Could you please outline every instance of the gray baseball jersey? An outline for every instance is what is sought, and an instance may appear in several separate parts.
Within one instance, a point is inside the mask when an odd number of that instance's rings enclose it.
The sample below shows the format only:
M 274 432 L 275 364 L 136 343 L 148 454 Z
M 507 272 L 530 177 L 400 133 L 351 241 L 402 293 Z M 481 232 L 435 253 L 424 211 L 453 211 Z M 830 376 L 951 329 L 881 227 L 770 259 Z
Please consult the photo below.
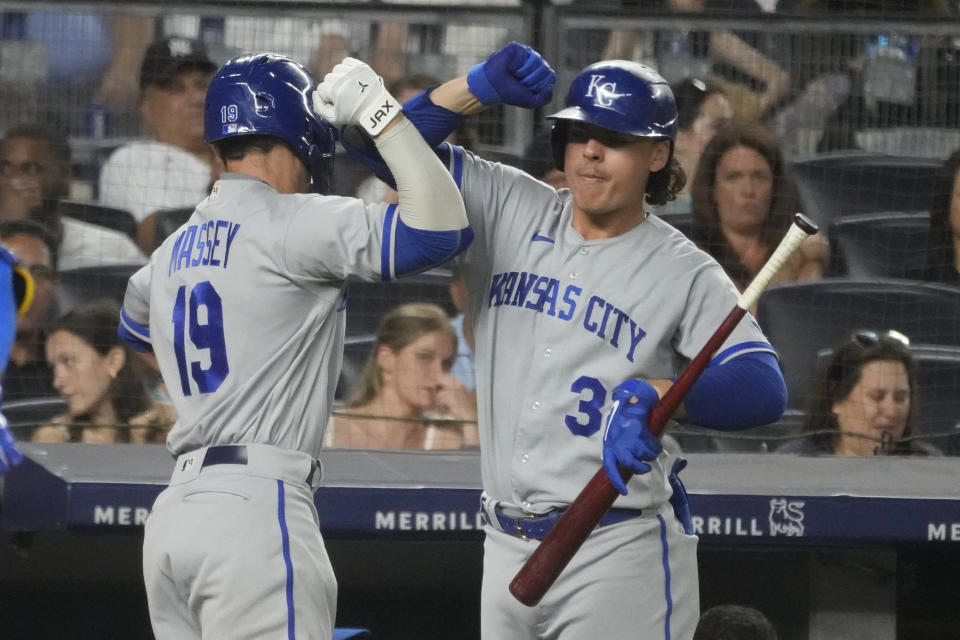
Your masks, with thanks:
M 376 281 L 384 271 L 391 277 L 393 247 L 382 240 L 383 230 L 396 208 L 381 204 L 366 205 L 354 199 L 304 194 L 281 195 L 264 183 L 242 174 L 224 174 L 187 222 L 155 251 L 149 263 L 131 278 L 123 307 L 122 326 L 141 341 L 152 342 L 168 391 L 180 417 L 168 436 L 168 447 L 177 455 L 209 444 L 260 443 L 300 451 L 318 458 L 341 364 L 345 316 L 345 281 L 350 277 Z
M 559 192 L 521 172 L 489 163 L 454 147 L 451 157 L 454 176 L 462 172 L 461 187 L 475 238 L 464 263 L 475 327 L 479 422 L 481 433 L 483 487 L 491 497 L 537 512 L 571 502 L 599 467 L 603 416 L 615 386 L 627 378 L 670 378 L 699 351 L 737 302 L 736 288 L 716 261 L 672 227 L 653 215 L 621 236 L 585 241 L 571 225 L 572 197 L 567 189 Z M 616 507 L 644 509 L 660 504 L 671 495 L 662 464 L 655 464 L 653 472 L 632 478 L 627 496 L 617 499 Z M 756 323 L 748 314 L 726 341 L 715 358 L 724 359 L 749 351 L 774 351 Z
M 450 169 L 460 185 L 475 238 L 463 261 L 474 325 L 484 507 L 487 520 L 481 610 L 481 636 L 486 640 L 524 640 L 585 637 L 603 627 L 605 638 L 690 639 L 700 613 L 695 536 L 684 531 L 668 501 L 671 494 L 664 453 L 652 465 L 652 472 L 631 478 L 628 496 L 619 497 L 613 507 L 632 510 L 627 519 L 596 528 L 537 607 L 526 608 L 511 596 L 507 587 L 536 545 L 518 537 L 524 513 L 541 513 L 570 504 L 601 465 L 602 424 L 614 388 L 627 378 L 672 378 L 698 352 L 736 303 L 737 291 L 720 266 L 678 231 L 654 216 L 619 236 L 587 241 L 572 227 L 572 197 L 507 166 L 489 163 L 457 148 L 444 147 Z M 748 351 L 773 351 L 754 320 L 746 316 L 714 357 L 720 361 Z M 506 524 L 498 516 L 499 511 L 516 520 Z

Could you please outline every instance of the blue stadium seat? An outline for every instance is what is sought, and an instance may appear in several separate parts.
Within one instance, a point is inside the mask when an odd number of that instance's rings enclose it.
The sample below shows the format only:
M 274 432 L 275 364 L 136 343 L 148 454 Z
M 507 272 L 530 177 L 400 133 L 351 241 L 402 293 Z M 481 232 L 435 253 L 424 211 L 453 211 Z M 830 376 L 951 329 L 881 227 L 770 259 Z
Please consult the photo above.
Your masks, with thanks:
M 883 212 L 853 215 L 834 220 L 831 224 L 827 234 L 831 247 L 831 275 L 862 278 L 871 277 L 921 279 L 926 265 L 930 216 L 928 211 L 911 212 Z
M 905 157 L 860 151 L 839 151 L 822 153 L 794 160 L 789 164 L 801 198 L 804 212 L 822 226 L 827 226 L 831 221 L 847 215 L 891 210 L 908 211 L 930 210 L 936 175 L 943 161 L 930 158 Z
M 808 387 L 816 371 L 817 357 L 820 350 L 833 348 L 850 331 L 858 329 L 895 329 L 905 334 L 915 343 L 960 346 L 960 287 L 897 279 L 872 279 L 838 278 L 810 282 L 783 284 L 772 287 L 762 294 L 758 302 L 756 318 L 778 353 L 789 393 L 788 407 L 804 409 Z
M 373 638 L 367 629 L 351 628 L 335 628 L 333 634 L 332 640 L 357 640 L 367 638 Z
M 79 303 L 98 298 L 109 298 L 122 305 L 129 277 L 139 269 L 141 265 L 120 264 L 116 265 L 105 265 L 64 270 L 59 272 L 58 304 L 61 313 L 67 312 Z

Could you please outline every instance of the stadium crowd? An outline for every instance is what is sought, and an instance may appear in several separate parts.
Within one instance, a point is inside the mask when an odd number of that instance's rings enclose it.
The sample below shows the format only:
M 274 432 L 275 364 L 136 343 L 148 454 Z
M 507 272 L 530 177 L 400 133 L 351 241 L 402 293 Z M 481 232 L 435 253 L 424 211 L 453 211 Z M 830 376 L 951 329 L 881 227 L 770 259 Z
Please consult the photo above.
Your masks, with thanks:
M 892 435 L 932 452 L 956 453 L 944 414 L 960 406 L 944 402 L 960 379 L 959 334 L 952 319 L 954 286 L 960 279 L 960 175 L 956 153 L 938 148 L 921 157 L 912 143 L 904 155 L 892 155 L 876 140 L 949 126 L 926 115 L 960 111 L 929 78 L 945 81 L 944 43 L 931 37 L 835 34 L 807 38 L 739 29 L 695 29 L 679 35 L 664 29 L 610 31 L 552 62 L 556 68 L 571 68 L 587 48 L 599 56 L 632 58 L 658 69 L 671 82 L 680 114 L 675 155 L 687 176 L 676 200 L 649 209 L 681 230 L 721 263 L 736 286 L 743 290 L 776 246 L 794 211 L 804 209 L 821 227 L 779 274 L 773 285 L 802 295 L 811 288 L 860 276 L 889 284 L 871 317 L 829 297 L 813 313 L 830 314 L 835 330 L 803 348 L 829 351 L 849 332 L 894 330 L 907 335 L 918 375 L 909 390 L 912 428 Z M 222 61 L 239 50 L 274 49 L 301 59 L 318 77 L 346 53 L 365 56 L 404 99 L 438 83 L 433 76 L 461 65 L 475 51 L 505 44 L 506 33 L 477 29 L 473 40 L 457 30 L 370 21 L 263 19 L 170 13 L 157 18 L 127 14 L 39 11 L 3 11 L 3 39 L 23 49 L 46 48 L 46 70 L 40 75 L 2 73 L 3 83 L 19 82 L 20 108 L 0 103 L 0 239 L 27 262 L 38 283 L 37 305 L 21 323 L 6 382 L 6 402 L 23 403 L 23 422 L 14 425 L 19 439 L 41 438 L 58 405 L 50 342 L 55 327 L 80 301 L 100 297 L 120 302 L 124 281 L 203 198 L 223 166 L 202 141 L 204 88 Z M 441 268 L 429 284 L 417 279 L 397 292 L 373 292 L 350 302 L 354 323 L 337 400 L 344 415 L 364 396 L 361 363 L 385 349 L 376 329 L 407 303 L 438 304 L 455 322 L 458 383 L 446 368 L 434 394 L 472 400 L 470 329 L 454 298 L 449 268 Z M 668 1 L 639 3 L 636 9 L 658 15 L 836 15 L 896 11 L 923 16 L 957 15 L 949 2 Z M 803 438 L 803 425 L 825 400 L 806 393 L 818 374 L 816 368 L 789 358 L 791 337 L 766 319 L 777 315 L 762 300 L 753 310 L 778 351 L 788 380 L 804 378 L 804 388 L 790 388 L 793 412 L 759 439 L 763 451 Z M 561 189 L 562 179 L 545 161 L 547 129 L 537 121 L 522 136 L 531 143 L 523 156 L 497 149 L 497 128 L 504 128 L 503 113 L 474 120 L 452 141 L 490 158 L 527 169 Z M 326 442 L 333 446 L 425 446 L 441 448 L 475 445 L 474 437 L 458 432 L 451 442 L 397 436 L 405 427 L 382 414 L 378 439 L 348 438 L 350 417 L 336 416 Z M 917 327 L 883 313 L 884 302 L 897 303 L 924 283 L 939 283 L 944 316 Z M 348 155 L 337 154 L 335 193 L 387 200 L 395 196 Z M 885 181 L 873 173 L 879 158 L 909 181 L 912 207 L 874 193 L 875 205 L 862 192 Z M 670 446 L 707 451 L 724 447 L 684 436 L 687 425 L 680 425 Z M 436 412 L 426 406 L 421 429 L 433 429 Z M 855 215 L 862 219 L 859 235 L 845 229 Z M 455 411 L 459 420 L 473 421 L 476 409 Z M 146 389 L 162 402 L 163 386 L 150 383 Z M 833 202 L 815 199 L 817 190 L 833 192 Z M 936 421 L 925 420 L 927 402 L 935 406 Z M 56 41 L 57 33 L 72 33 L 69 43 Z M 842 163 L 847 172 L 834 171 L 829 162 Z M 428 55 L 412 53 L 415 40 Z M 575 30 L 563 35 L 571 39 L 585 37 Z M 837 428 L 830 412 L 825 429 Z M 842 172 L 847 183 L 829 183 Z M 410 421 L 406 408 L 395 417 Z M 383 299 L 367 306 L 370 294 Z M 921 373 L 937 366 L 939 375 Z

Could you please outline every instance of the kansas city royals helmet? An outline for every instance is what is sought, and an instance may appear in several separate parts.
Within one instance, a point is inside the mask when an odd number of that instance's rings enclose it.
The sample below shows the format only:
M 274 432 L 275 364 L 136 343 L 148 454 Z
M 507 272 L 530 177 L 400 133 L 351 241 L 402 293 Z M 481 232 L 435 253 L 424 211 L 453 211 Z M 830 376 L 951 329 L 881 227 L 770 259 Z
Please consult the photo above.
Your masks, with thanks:
M 317 84 L 305 68 L 286 57 L 270 53 L 241 55 L 223 65 L 211 82 L 206 95 L 204 122 L 204 138 L 209 143 L 237 136 L 257 134 L 276 136 L 288 142 L 310 171 L 312 192 L 330 193 L 331 189 L 336 138 L 336 130 L 311 110 L 311 95 Z
M 551 138 L 554 165 L 562 171 L 567 135 L 567 122 L 572 121 L 585 122 L 606 129 L 635 136 L 670 140 L 672 152 L 677 130 L 678 114 L 673 94 L 667 81 L 651 68 L 632 61 L 614 60 L 598 62 L 587 67 L 573 79 L 565 100 L 565 108 L 549 116 L 554 122 Z

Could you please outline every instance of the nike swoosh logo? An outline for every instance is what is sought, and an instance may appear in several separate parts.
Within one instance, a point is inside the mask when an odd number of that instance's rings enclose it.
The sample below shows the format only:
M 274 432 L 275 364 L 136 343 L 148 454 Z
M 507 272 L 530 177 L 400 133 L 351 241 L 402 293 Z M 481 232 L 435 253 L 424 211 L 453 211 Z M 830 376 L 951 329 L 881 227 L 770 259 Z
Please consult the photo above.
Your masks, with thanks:
M 542 235 L 538 230 L 532 237 L 531 242 L 543 241 L 541 242 L 555 243 L 555 240 L 549 237 Z

